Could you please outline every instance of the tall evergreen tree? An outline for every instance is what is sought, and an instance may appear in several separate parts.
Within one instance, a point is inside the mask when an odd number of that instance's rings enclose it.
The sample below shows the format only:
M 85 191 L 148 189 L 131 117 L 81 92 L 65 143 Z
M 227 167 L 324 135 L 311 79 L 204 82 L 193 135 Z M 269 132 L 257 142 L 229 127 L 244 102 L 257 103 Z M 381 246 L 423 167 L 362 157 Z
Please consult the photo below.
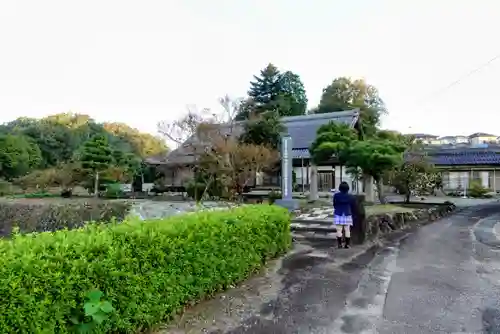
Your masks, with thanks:
M 274 65 L 270 63 L 260 72 L 260 76 L 254 76 L 254 81 L 250 82 L 250 90 L 248 91 L 248 95 L 255 103 L 259 107 L 265 108 L 267 106 L 279 96 L 281 92 L 281 75 L 278 69 Z
M 106 137 L 102 135 L 96 135 L 84 143 L 80 155 L 79 159 L 86 174 L 93 176 L 94 182 L 94 194 L 97 195 L 99 188 L 99 174 L 113 165 L 114 161 L 113 150 L 110 146 Z
M 284 116 L 301 115 L 305 114 L 307 103 L 307 99 L 303 83 L 301 81 L 299 76 L 290 71 L 282 73 L 273 64 L 269 64 L 261 71 L 259 76 L 254 76 L 254 80 L 250 84 L 250 88 L 248 92 L 249 100 L 242 104 L 240 112 L 237 114 L 236 119 L 241 120 L 249 119 L 252 114 L 261 114 L 268 111 L 273 111 L 277 112 L 279 116 Z
M 289 99 L 290 107 L 290 111 L 289 116 L 302 115 L 306 113 L 308 99 L 307 98 L 305 88 L 300 78 L 300 76 L 290 71 L 287 71 L 281 75 L 281 82 L 282 96 Z

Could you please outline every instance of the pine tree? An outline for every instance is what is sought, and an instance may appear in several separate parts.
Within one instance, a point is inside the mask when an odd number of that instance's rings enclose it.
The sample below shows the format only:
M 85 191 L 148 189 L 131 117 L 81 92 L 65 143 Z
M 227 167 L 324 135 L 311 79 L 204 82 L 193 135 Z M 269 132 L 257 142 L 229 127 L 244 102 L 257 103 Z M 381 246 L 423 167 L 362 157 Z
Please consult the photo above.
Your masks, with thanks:
M 237 120 L 242 120 L 249 119 L 251 114 L 258 115 L 268 111 L 272 111 L 277 112 L 279 116 L 286 116 L 301 115 L 305 114 L 307 105 L 307 99 L 304 86 L 298 75 L 290 71 L 282 73 L 272 64 L 269 64 L 261 71 L 259 76 L 254 76 L 254 81 L 250 82 L 250 89 L 248 92 L 249 99 L 241 106 L 241 110 L 236 117 Z
M 84 143 L 79 159 L 83 168 L 87 175 L 92 175 L 94 180 L 94 194 L 97 196 L 99 188 L 99 173 L 107 169 L 112 166 L 114 161 L 113 152 L 106 137 L 101 135 L 96 135 Z
M 282 90 L 281 87 L 281 75 L 278 69 L 274 65 L 270 63 L 260 72 L 260 76 L 254 76 L 255 81 L 250 82 L 251 87 L 248 93 L 249 97 L 253 100 L 255 104 L 259 107 L 265 108 L 267 106 L 279 96 Z
M 305 88 L 299 76 L 291 71 L 287 71 L 281 75 L 281 79 L 282 99 L 286 99 L 289 104 L 289 111 L 288 116 L 303 115 L 306 113 L 307 106 L 308 100 L 306 94 Z

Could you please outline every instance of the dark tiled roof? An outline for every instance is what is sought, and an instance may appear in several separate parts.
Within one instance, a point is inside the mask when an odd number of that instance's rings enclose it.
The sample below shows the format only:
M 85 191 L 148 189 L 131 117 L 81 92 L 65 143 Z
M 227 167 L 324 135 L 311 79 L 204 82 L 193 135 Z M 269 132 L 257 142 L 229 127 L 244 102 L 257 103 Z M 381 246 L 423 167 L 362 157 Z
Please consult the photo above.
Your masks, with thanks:
M 347 124 L 353 127 L 359 118 L 359 109 L 344 111 L 319 114 L 311 114 L 307 115 L 283 117 L 281 120 L 283 125 L 288 133 L 292 138 L 293 150 L 299 154 L 296 158 L 309 158 L 308 148 L 316 136 L 316 132 L 320 126 L 328 123 L 331 121 L 339 123 Z M 184 145 L 172 151 L 165 157 L 161 158 L 157 157 L 145 160 L 148 164 L 189 164 L 195 162 L 195 154 L 192 153 L 193 147 L 197 150 L 203 150 L 205 146 L 198 143 L 196 136 L 192 136 L 185 143 L 189 145 Z M 232 130 L 235 136 L 241 134 L 243 121 L 233 124 Z M 222 128 L 232 129 L 230 126 L 221 125 Z
M 292 150 L 292 154 L 293 158 L 298 159 L 306 159 L 310 158 L 310 154 L 308 149 L 304 148 L 305 149 L 294 149 Z
M 358 118 L 358 110 L 352 110 L 350 111 L 346 111 L 320 114 L 316 114 L 300 116 L 288 117 L 283 118 L 282 121 L 292 139 L 293 147 L 295 149 L 303 149 L 309 147 L 316 137 L 316 133 L 320 126 L 328 123 L 332 121 L 349 125 L 354 126 Z
M 480 165 L 493 165 L 500 164 L 500 152 L 495 152 L 484 150 L 474 150 L 451 152 L 445 152 L 434 154 L 430 154 L 429 157 L 431 162 L 436 165 Z
M 443 153 L 454 154 L 464 154 L 472 152 L 493 152 L 500 153 L 500 145 L 496 143 L 488 144 L 474 145 L 467 143 L 457 144 L 452 145 L 448 144 L 440 145 L 432 145 L 424 146 L 424 150 L 430 155 L 445 154 Z
M 422 133 L 415 133 L 413 134 L 409 134 L 407 135 L 413 136 L 417 139 L 429 138 L 433 138 L 434 139 L 439 137 L 434 135 Z
M 496 135 L 480 132 L 476 133 L 474 133 L 469 136 L 469 138 L 480 137 L 497 137 Z

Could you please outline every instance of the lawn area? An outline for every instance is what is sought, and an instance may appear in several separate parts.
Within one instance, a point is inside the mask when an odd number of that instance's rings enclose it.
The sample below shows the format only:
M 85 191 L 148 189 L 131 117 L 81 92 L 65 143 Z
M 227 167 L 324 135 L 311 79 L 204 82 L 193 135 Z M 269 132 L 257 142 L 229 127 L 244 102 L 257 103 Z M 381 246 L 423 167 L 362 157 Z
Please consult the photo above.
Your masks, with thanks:
M 369 205 L 365 206 L 366 214 L 368 215 L 372 215 L 385 213 L 406 212 L 411 212 L 415 210 L 415 208 L 404 207 L 396 205 L 390 204 L 378 204 L 374 205 Z M 315 208 L 325 207 L 333 205 L 331 199 L 320 199 L 311 203 L 306 199 L 300 199 L 299 202 L 300 209 L 304 212 L 306 212 Z
M 366 206 L 365 208 L 367 216 L 368 215 L 374 215 L 384 213 L 408 212 L 410 212 L 416 210 L 413 208 L 404 207 L 400 206 L 391 204 L 377 204 L 379 205 L 374 205 Z

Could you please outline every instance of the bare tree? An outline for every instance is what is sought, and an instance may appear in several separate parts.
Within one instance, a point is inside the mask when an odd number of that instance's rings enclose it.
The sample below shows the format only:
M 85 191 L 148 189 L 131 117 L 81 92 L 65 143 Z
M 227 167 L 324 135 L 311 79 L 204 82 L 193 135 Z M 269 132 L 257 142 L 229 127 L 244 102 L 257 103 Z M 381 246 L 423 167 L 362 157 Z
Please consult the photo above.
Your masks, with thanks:
M 214 124 L 203 124 L 199 129 L 199 136 L 206 145 L 204 153 L 200 160 L 200 164 L 205 171 L 219 181 L 224 188 L 227 196 L 234 199 L 242 193 L 244 188 L 256 177 L 256 174 L 274 166 L 279 159 L 279 155 L 277 151 L 270 147 L 263 145 L 258 145 L 243 143 L 240 140 L 240 136 L 244 130 L 243 124 L 235 121 L 235 117 L 240 109 L 241 104 L 241 100 L 232 100 L 227 96 L 219 100 L 224 111 L 221 121 Z
M 209 109 L 205 108 L 200 111 L 193 105 L 189 105 L 187 108 L 187 113 L 179 118 L 172 121 L 160 121 L 157 125 L 158 132 L 168 140 L 172 141 L 175 145 L 180 146 L 196 133 L 200 124 L 206 121 L 211 113 Z
M 199 133 L 200 129 L 200 125 L 227 124 L 232 124 L 241 104 L 241 99 L 232 99 L 227 95 L 219 99 L 219 102 L 222 108 L 222 112 L 218 113 L 214 113 L 211 109 L 207 108 L 200 110 L 199 111 L 195 105 L 187 105 L 187 113 L 181 117 L 172 121 L 160 121 L 157 125 L 158 132 L 168 140 L 172 141 L 178 146 L 183 144 L 191 137 Z
M 275 165 L 279 158 L 278 152 L 266 146 L 241 143 L 239 139 L 244 127 L 234 119 L 240 109 L 242 100 L 226 96 L 218 100 L 222 108 L 221 113 L 213 113 L 207 108 L 198 113 L 195 108 L 188 108 L 188 113 L 179 119 L 169 123 L 161 121 L 158 125 L 158 131 L 168 139 L 182 146 L 184 152 L 188 152 L 194 157 L 193 170 L 202 171 L 211 177 L 205 186 L 204 194 L 213 182 L 220 182 L 224 189 L 225 195 L 233 199 L 244 189 L 257 173 Z

